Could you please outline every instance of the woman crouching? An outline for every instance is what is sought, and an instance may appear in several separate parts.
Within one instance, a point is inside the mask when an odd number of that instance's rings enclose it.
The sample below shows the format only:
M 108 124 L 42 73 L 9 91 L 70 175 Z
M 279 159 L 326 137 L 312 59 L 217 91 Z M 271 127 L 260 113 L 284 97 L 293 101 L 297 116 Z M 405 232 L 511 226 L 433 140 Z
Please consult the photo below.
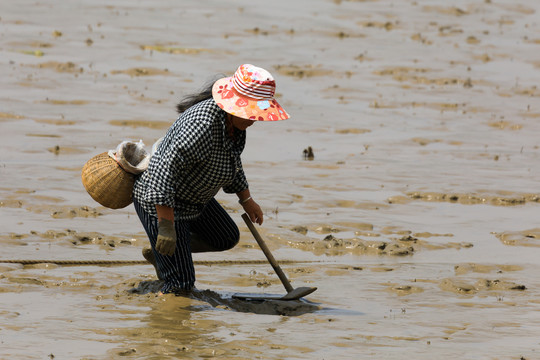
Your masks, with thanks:
M 180 115 L 169 129 L 153 155 L 147 170 L 138 177 L 134 185 L 133 198 L 134 207 L 150 240 L 152 251 L 143 253 L 154 265 L 159 278 L 163 280 L 162 294 L 193 289 L 195 282 L 195 272 L 191 253 L 229 250 L 239 242 L 239 228 L 215 198 L 220 188 L 226 193 L 236 193 L 239 202 L 252 221 L 263 224 L 263 211 L 251 195 L 240 158 L 246 142 L 246 129 L 258 121 L 285 120 L 290 117 L 274 99 L 275 81 L 268 71 L 246 63 L 239 67 L 233 76 L 220 79 L 199 93 L 185 97 L 176 107 Z

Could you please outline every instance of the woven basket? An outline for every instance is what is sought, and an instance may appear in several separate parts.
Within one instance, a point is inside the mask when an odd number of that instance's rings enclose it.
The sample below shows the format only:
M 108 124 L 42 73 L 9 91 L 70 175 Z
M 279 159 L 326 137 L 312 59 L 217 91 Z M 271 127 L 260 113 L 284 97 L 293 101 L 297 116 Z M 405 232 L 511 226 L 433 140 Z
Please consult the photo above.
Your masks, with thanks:
M 135 179 L 134 175 L 126 171 L 113 159 L 109 156 L 107 151 L 91 158 L 84 166 L 82 170 L 82 182 L 86 190 L 93 199 L 105 207 L 113 209 L 119 209 L 127 206 L 132 203 L 132 193 Z

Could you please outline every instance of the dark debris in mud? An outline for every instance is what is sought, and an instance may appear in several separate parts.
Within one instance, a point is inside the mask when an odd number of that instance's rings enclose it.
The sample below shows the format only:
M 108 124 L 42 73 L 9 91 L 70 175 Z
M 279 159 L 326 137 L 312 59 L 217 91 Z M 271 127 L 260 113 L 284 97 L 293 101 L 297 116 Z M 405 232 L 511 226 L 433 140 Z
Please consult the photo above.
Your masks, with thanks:
M 119 246 L 127 246 L 139 244 L 140 240 L 132 238 L 117 236 L 109 236 L 99 232 L 77 232 L 76 230 L 68 229 L 62 230 L 48 230 L 44 232 L 30 231 L 30 234 L 10 234 L 11 238 L 17 237 L 20 238 L 25 238 L 29 243 L 34 238 L 40 240 L 45 239 L 52 240 L 65 241 L 74 245 L 97 245 L 105 249 L 113 249 Z
M 411 200 L 420 200 L 430 202 L 442 202 L 457 203 L 466 205 L 485 204 L 497 206 L 516 206 L 531 202 L 536 203 L 540 203 L 540 195 L 536 194 L 514 194 L 506 196 L 502 195 L 479 194 L 473 193 L 469 194 L 465 193 L 448 193 L 426 192 L 410 192 L 406 194 L 406 198 L 401 198 L 398 196 L 388 199 L 388 203 L 394 203 L 407 202 Z
M 474 246 L 468 243 L 452 243 L 434 244 L 424 240 L 408 235 L 398 238 L 387 238 L 383 240 L 368 240 L 356 237 L 352 238 L 341 238 L 331 234 L 321 240 L 315 239 L 307 239 L 303 241 L 289 241 L 290 246 L 303 250 L 312 252 L 319 256 L 323 254 L 334 256 L 352 253 L 357 255 L 364 254 L 368 255 L 393 256 L 410 256 L 418 251 L 428 249 L 465 248 Z

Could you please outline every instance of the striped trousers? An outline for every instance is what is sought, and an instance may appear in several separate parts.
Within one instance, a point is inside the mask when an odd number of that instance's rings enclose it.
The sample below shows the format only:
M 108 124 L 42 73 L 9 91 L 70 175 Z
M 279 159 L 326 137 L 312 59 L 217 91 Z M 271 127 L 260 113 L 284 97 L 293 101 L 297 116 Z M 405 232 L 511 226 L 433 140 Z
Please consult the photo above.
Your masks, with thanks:
M 133 202 L 136 211 L 149 238 L 156 261 L 156 266 L 164 282 L 162 293 L 170 293 L 179 290 L 188 290 L 193 288 L 195 283 L 195 273 L 191 249 L 191 233 L 196 233 L 198 241 L 202 241 L 210 248 L 216 251 L 222 251 L 231 249 L 238 243 L 240 234 L 237 226 L 231 217 L 214 198 L 209 202 L 199 217 L 193 220 L 185 220 L 175 219 L 175 227 L 177 239 L 176 249 L 172 256 L 165 256 L 156 251 L 155 247 L 158 234 L 158 218 L 147 213 L 135 198 Z

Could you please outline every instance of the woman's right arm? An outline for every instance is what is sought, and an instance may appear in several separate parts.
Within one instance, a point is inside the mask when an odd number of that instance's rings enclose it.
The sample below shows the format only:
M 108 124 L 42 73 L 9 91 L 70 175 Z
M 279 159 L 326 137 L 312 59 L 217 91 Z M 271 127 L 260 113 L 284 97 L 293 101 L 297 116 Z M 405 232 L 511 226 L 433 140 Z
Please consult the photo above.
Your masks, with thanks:
M 158 221 L 161 222 L 163 218 L 164 219 L 174 222 L 174 211 L 172 207 L 165 206 L 163 205 L 155 205 L 157 214 L 158 216 Z

